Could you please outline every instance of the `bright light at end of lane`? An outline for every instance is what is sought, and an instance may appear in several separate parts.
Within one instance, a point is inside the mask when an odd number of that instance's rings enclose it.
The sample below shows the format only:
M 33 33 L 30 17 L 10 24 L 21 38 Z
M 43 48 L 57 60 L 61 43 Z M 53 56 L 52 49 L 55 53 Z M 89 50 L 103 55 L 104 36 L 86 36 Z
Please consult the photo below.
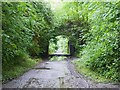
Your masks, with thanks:
M 51 4 L 51 8 L 53 11 L 57 11 L 56 10 L 61 8 L 62 6 L 62 1 L 60 0 L 44 0 L 50 3 Z

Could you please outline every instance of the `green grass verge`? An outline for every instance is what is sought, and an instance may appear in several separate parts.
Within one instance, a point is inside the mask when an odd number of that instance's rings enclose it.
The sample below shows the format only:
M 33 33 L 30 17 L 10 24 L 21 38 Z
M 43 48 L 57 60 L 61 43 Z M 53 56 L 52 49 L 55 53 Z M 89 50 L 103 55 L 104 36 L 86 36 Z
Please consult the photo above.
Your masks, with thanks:
M 71 62 L 74 64 L 76 69 L 79 73 L 83 75 L 89 79 L 96 82 L 105 82 L 103 83 L 115 82 L 111 80 L 106 78 L 107 77 L 103 76 L 96 72 L 91 70 L 85 65 L 85 61 L 82 61 L 79 60 Z
M 2 83 L 6 83 L 6 82 L 11 80 L 20 76 L 27 71 L 33 67 L 37 64 L 41 62 L 43 60 L 41 59 L 33 59 L 29 58 L 24 61 L 21 61 L 21 63 L 16 65 L 10 66 L 12 65 L 7 65 L 3 67 L 2 68 Z

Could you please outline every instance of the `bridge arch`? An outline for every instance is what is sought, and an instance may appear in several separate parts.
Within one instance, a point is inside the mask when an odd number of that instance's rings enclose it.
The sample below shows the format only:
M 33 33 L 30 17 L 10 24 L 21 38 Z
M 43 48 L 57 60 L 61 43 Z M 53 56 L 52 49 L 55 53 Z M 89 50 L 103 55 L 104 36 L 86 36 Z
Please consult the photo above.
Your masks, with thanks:
M 87 23 L 88 22 L 81 23 L 81 21 L 75 21 L 69 20 L 63 23 L 58 26 L 54 27 L 53 25 L 53 30 L 51 30 L 52 32 L 51 31 L 51 36 L 49 38 L 47 47 L 47 51 L 46 55 L 49 56 L 49 45 L 50 43 L 49 42 L 52 38 L 54 41 L 56 37 L 61 35 L 67 37 L 69 41 L 68 48 L 69 46 L 70 51 L 70 55 L 74 56 L 74 55 L 80 51 L 80 50 L 77 49 L 79 46 L 85 44 L 85 42 L 82 38 L 85 33 L 89 30 L 89 24 L 88 27 L 85 27 Z
M 48 52 L 49 56 L 73 56 L 74 54 L 74 50 L 75 52 L 74 47 L 70 41 L 70 40 L 69 36 L 63 34 L 59 34 L 57 35 L 56 36 L 56 37 L 50 39 L 49 42 L 49 48 Z

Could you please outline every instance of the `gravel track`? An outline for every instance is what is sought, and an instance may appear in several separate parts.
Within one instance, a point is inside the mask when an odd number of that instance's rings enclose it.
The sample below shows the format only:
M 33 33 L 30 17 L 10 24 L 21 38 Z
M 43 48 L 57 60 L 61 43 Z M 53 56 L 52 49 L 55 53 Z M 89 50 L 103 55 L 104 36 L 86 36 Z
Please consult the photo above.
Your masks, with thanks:
M 71 60 L 75 60 L 77 58 L 71 58 L 73 59 L 69 59 L 61 61 L 48 61 L 41 63 L 27 72 L 25 73 L 20 77 L 9 82 L 5 84 L 3 84 L 3 88 L 120 88 L 120 86 L 119 85 L 115 85 L 108 83 L 110 84 L 96 83 L 95 83 L 89 80 L 82 75 L 76 72 L 74 66 L 71 62 Z

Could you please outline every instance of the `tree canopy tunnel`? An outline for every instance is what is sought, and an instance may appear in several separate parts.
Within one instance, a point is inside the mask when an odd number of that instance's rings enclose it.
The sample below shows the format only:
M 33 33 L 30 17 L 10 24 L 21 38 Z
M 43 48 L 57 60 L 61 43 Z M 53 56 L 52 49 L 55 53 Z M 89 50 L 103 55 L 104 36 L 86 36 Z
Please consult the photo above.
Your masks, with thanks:
M 115 0 L 117 1 L 112 3 L 110 2 L 75 2 L 64 2 L 64 0 L 44 0 L 50 2 L 44 2 L 43 0 L 40 2 L 2 2 L 2 37 L 2 51 L 3 67 L 18 64 L 20 65 L 22 61 L 25 61 L 28 57 L 32 58 L 37 57 L 48 57 L 49 53 L 49 45 L 52 38 L 54 42 L 56 37 L 62 35 L 68 38 L 69 45 L 72 45 L 75 49 L 70 51 L 74 51 L 74 56 L 78 56 L 82 58 L 78 62 L 84 61 L 87 66 L 92 70 L 96 70 L 101 75 L 103 75 L 114 80 L 118 80 L 120 81 L 119 73 L 120 67 L 120 35 L 119 25 L 120 14 L 119 10 L 120 4 L 120 0 Z
M 72 20 L 66 20 L 66 21 L 58 25 L 59 26 L 53 25 L 51 33 L 48 40 L 47 39 L 46 47 L 47 45 L 46 50 L 47 48 L 46 56 L 48 57 L 51 52 L 52 51 L 49 51 L 51 44 L 52 43 L 57 44 L 57 37 L 61 36 L 61 40 L 63 38 L 67 39 L 68 42 L 67 43 L 68 46 L 67 47 L 70 55 L 75 56 L 80 52 L 81 49 L 82 51 L 82 47 L 81 46 L 87 43 L 86 42 L 84 35 L 89 31 L 89 25 L 88 23 L 84 21 Z M 57 50 L 57 47 L 54 47 L 55 50 Z
M 69 20 L 63 23 L 59 26 L 54 27 L 54 30 L 52 34 L 51 33 L 52 37 L 51 35 L 51 40 L 53 40 L 56 44 L 57 39 L 55 38 L 58 36 L 62 36 L 67 38 L 68 39 L 68 43 L 69 53 L 70 55 L 75 56 L 78 52 L 79 54 L 79 51 L 80 47 L 78 46 L 86 44 L 85 43 L 85 39 L 83 39 L 84 34 L 88 32 L 89 28 L 89 27 L 86 26 L 85 28 L 83 23 L 81 26 L 81 21 L 75 21 Z M 87 24 L 86 22 L 85 24 Z

